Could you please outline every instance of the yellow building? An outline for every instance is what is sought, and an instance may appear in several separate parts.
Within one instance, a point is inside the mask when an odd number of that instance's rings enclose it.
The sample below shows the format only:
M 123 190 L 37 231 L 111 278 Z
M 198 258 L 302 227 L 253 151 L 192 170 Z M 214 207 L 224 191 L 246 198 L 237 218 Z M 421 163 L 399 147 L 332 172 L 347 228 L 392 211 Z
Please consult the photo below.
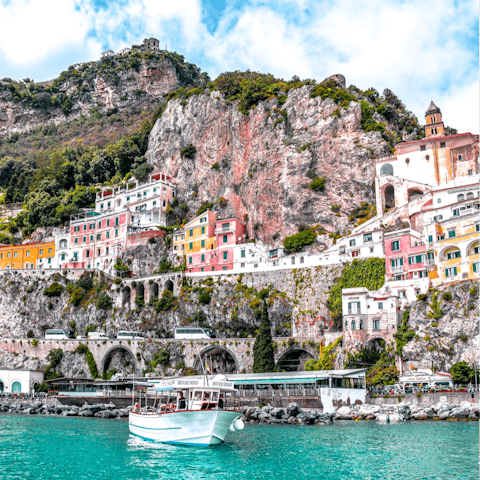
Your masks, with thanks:
M 48 243 L 34 242 L 17 245 L 8 245 L 0 246 L 0 269 L 5 270 L 16 269 L 55 268 L 55 242 L 46 242 Z
M 437 239 L 435 247 L 435 256 L 437 260 L 438 268 L 436 272 L 431 272 L 430 276 L 435 285 L 456 281 L 478 279 L 479 277 L 479 229 L 478 210 L 473 214 L 468 215 L 463 218 L 459 217 L 453 217 L 447 220 L 438 222 L 436 227 Z

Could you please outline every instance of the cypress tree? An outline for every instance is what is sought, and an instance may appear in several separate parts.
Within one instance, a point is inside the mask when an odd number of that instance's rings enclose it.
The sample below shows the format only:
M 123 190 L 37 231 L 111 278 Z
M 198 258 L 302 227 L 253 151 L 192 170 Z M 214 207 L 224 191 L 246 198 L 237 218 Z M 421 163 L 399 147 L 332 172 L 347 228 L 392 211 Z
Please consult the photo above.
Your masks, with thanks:
M 262 311 L 260 328 L 257 334 L 255 343 L 253 347 L 254 360 L 253 369 L 253 373 L 273 372 L 275 369 L 274 350 L 272 342 L 270 322 L 268 316 L 268 311 L 266 302 L 263 302 L 263 307 Z

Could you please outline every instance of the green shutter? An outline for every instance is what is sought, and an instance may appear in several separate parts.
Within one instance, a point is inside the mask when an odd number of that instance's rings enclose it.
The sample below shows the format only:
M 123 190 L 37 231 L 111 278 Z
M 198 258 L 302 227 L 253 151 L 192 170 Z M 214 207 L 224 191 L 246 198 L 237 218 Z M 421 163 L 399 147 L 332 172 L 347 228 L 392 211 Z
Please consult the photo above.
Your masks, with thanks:
M 457 267 L 453 267 L 453 274 L 454 276 L 457 275 Z
M 403 266 L 403 258 L 400 258 L 399 261 L 399 265 L 402 266 Z

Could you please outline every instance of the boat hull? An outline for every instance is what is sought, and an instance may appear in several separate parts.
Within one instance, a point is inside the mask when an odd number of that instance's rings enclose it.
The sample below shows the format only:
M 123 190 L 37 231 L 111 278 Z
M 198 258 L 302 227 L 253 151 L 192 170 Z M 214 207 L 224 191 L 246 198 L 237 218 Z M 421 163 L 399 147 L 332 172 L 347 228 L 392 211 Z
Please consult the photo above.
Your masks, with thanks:
M 141 414 L 130 411 L 129 418 L 129 427 L 130 433 L 150 441 L 163 443 L 184 445 L 203 446 L 217 445 L 223 442 L 230 426 L 241 413 L 236 411 L 222 410 L 195 410 L 160 414 Z

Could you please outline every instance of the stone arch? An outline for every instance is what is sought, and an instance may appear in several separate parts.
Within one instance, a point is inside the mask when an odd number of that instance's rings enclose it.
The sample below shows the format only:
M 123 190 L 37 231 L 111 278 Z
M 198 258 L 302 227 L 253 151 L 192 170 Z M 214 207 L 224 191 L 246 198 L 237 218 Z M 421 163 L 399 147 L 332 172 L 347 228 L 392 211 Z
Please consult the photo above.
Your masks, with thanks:
M 164 284 L 163 287 L 163 291 L 168 290 L 173 293 L 174 285 L 172 280 L 168 279 Z
M 131 302 L 131 289 L 129 286 L 125 286 L 122 290 L 121 307 L 130 306 Z
M 377 337 L 371 339 L 367 342 L 366 347 L 370 350 L 374 350 L 378 352 L 379 354 L 384 351 L 386 346 L 386 342 L 383 338 Z
M 3 381 L 2 380 L 1 378 L 0 380 L 0 392 L 3 392 L 5 389 L 5 385 Z
M 466 250 L 466 256 L 474 255 L 474 248 L 479 246 L 479 240 L 478 238 L 476 239 L 471 241 L 467 246 L 465 252 Z
M 440 252 L 439 255 L 439 261 L 441 262 L 447 260 L 447 254 L 454 251 L 460 251 L 460 257 L 461 255 L 461 250 L 459 246 L 454 244 L 445 246 Z
M 217 344 L 212 344 L 203 349 L 196 357 L 194 363 L 194 367 L 199 373 L 203 374 L 202 361 L 204 367 L 207 362 L 212 371 L 212 374 L 221 373 L 239 373 L 239 364 L 235 354 L 225 346 Z M 226 354 L 233 360 L 227 363 L 227 359 Z
M 149 284 L 149 301 L 150 303 L 155 301 L 159 296 L 159 287 L 158 283 L 154 282 L 153 282 Z
M 23 387 L 22 382 L 19 380 L 14 379 L 11 383 L 10 390 L 11 393 L 20 393 L 24 392 L 25 394 Z
M 387 163 L 387 164 L 382 165 L 381 169 L 380 170 L 380 175 L 389 175 L 393 176 L 394 172 L 393 171 L 393 167 L 392 165 Z
M 310 351 L 303 347 L 294 345 L 294 346 L 288 348 L 279 354 L 276 363 L 278 371 L 292 371 L 305 370 L 305 362 L 311 359 L 315 358 Z
M 105 354 L 102 359 L 99 371 L 100 375 L 104 371 L 108 371 L 112 358 L 114 354 L 122 352 L 126 352 L 131 357 L 133 368 L 133 373 L 137 374 L 137 364 L 135 356 L 131 350 L 127 347 L 121 344 L 119 344 L 110 348 Z
M 61 239 L 59 243 L 59 247 L 62 248 L 66 248 L 67 246 L 67 240 L 65 239 Z
M 384 211 L 386 211 L 386 209 L 390 209 L 395 207 L 395 190 L 393 186 L 394 185 L 388 184 L 383 189 L 383 197 Z
M 407 193 L 408 195 L 408 200 L 409 202 L 416 198 L 424 195 L 424 193 L 421 189 L 417 188 L 410 188 L 412 189 L 408 189 Z

